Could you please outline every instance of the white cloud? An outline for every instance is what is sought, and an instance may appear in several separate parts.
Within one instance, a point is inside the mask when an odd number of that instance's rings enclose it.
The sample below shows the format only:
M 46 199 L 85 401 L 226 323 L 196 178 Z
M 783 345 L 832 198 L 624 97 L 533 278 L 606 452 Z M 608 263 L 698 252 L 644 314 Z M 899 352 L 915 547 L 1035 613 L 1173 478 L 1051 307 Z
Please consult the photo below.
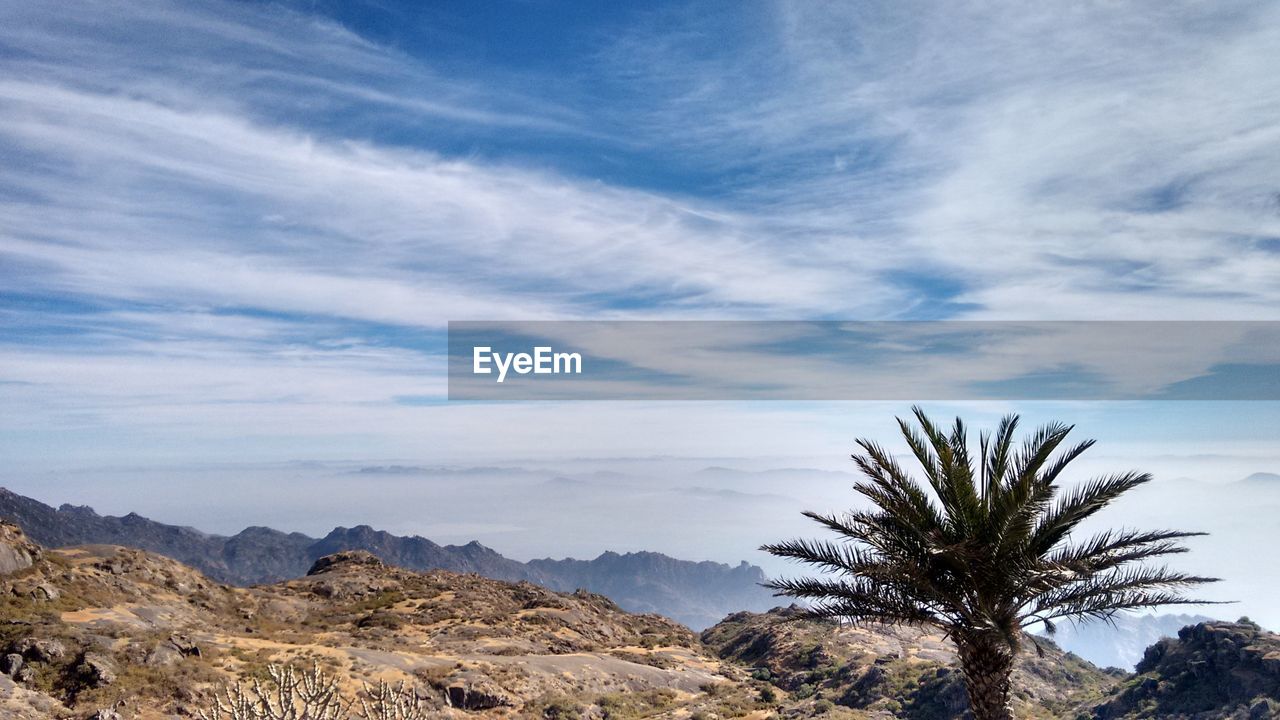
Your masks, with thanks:
M 188 490 L 244 489 L 221 520 L 231 527 L 313 479 L 304 469 L 237 479 L 185 473 L 221 459 L 270 461 L 293 458 L 492 462 L 496 457 L 785 455 L 838 464 L 856 435 L 884 436 L 893 405 L 431 405 L 444 392 L 438 333 L 446 319 L 644 317 L 881 319 L 922 315 L 1048 319 L 1278 318 L 1280 212 L 1273 168 L 1280 167 L 1279 5 L 1250 3 L 1036 6 L 1020 3 L 790 3 L 726 18 L 671 10 L 626 38 L 605 38 L 583 65 L 598 94 L 552 75 L 444 72 L 405 51 L 380 46 L 337 24 L 270 5 L 207 3 L 10 3 L 0 6 L 0 279 L 0 319 L 0 439 L 6 484 L 64 488 L 66 501 L 102 496 L 194 509 Z M 1152 433 L 1116 457 L 1171 473 L 1275 469 L 1266 407 L 1235 414 L 1171 404 L 1136 412 L 1072 405 L 1056 415 L 1094 420 L 1113 436 Z M 726 534 L 691 538 L 693 521 L 672 529 L 670 552 L 710 545 L 723 560 L 747 540 L 729 507 L 708 504 Z M 602 548 L 648 545 L 654 527 L 608 517 L 580 533 Z M 501 532 L 553 527 L 551 508 L 522 508 L 516 498 Z M 157 468 L 149 483 L 96 469 L 119 461 Z M 669 464 L 650 462 L 638 482 L 662 477 Z M 645 523 L 671 502 L 649 497 Z M 568 535 L 530 532 L 522 539 L 548 543 Z M 639 165 L 676 175 L 668 188 Z M 748 478 L 728 489 L 777 490 Z M 401 499 L 423 500 L 433 488 L 411 487 Z M 966 413 L 989 419 L 995 406 L 965 406 Z M 600 181 L 591 168 L 621 168 Z
M 42 199 L 5 203 L 3 252 L 49 269 L 22 279 L 37 288 L 139 299 L 184 299 L 438 327 L 448 317 L 573 315 L 608 308 L 608 302 L 573 302 L 576 296 L 655 290 L 694 297 L 691 308 L 759 306 L 764 312 L 817 311 L 841 286 L 838 273 L 751 238 L 754 222 L 645 193 L 576 182 L 543 172 L 445 159 L 430 153 L 322 141 L 296 131 L 268 128 L 220 114 L 176 110 L 145 101 L 76 91 L 63 87 L 11 81 L 0 85 L 7 109 L 0 132 L 29 153 L 70 168 L 68 173 L 35 173 L 30 165 L 10 167 L 0 178 Z
M 968 314 L 1013 319 L 1274 319 L 1280 255 L 1258 241 L 1280 236 L 1274 168 L 1280 160 L 1280 68 L 1272 50 L 1280 40 L 1275 3 L 1168 4 L 1157 8 L 1121 3 L 1060 7 L 1014 3 L 882 4 L 778 3 L 776 22 L 715 52 L 696 39 L 737 29 L 722 18 L 698 18 L 703 34 L 640 35 L 614 58 L 627 68 L 655 63 L 654 100 L 621 109 L 641 114 L 699 161 L 747 168 L 751 179 L 743 200 L 807 222 L 807 239 L 827 258 L 857 257 L 876 269 L 906 268 L 947 275 L 967 286 L 954 300 L 976 305 Z

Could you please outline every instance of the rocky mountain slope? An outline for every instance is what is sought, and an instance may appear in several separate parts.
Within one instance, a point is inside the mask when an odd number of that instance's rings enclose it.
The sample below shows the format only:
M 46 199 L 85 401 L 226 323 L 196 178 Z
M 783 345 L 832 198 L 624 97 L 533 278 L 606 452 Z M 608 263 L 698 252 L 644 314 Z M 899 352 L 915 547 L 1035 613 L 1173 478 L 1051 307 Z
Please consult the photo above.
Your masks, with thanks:
M 1235 623 L 1213 621 L 1186 627 L 1179 631 L 1176 639 L 1165 639 L 1148 648 L 1134 675 L 1123 684 L 1115 696 L 1099 707 L 1095 717 L 1101 720 L 1124 718 L 1159 718 L 1171 720 L 1216 720 L 1221 718 L 1264 720 L 1280 717 L 1280 637 L 1243 618 Z
M 832 623 L 796 619 L 799 608 L 778 608 L 765 614 L 737 613 L 702 633 L 702 640 L 723 659 L 752 667 L 754 677 L 766 679 L 798 700 L 808 698 L 813 708 L 848 708 L 855 717 L 920 720 L 949 720 L 967 716 L 966 695 L 953 646 L 938 633 L 918 629 L 872 625 L 842 626 Z M 1041 656 L 1032 651 L 1024 654 L 1015 675 L 1017 718 L 1077 718 L 1106 695 L 1122 675 L 1104 671 L 1046 641 Z
M 319 559 L 303 578 L 246 588 L 223 585 L 176 561 L 139 550 L 101 545 L 46 550 L 29 541 L 15 525 L 0 523 L 0 717 L 18 720 L 151 720 L 188 718 L 209 707 L 220 687 L 265 675 L 271 666 L 315 667 L 335 678 L 347 697 L 360 697 L 366 682 L 405 682 L 432 717 L 578 720 L 768 718 L 954 720 L 965 717 L 963 693 L 949 642 L 926 631 L 870 626 L 847 627 L 796 619 L 794 610 L 734 614 L 699 636 L 662 616 L 628 614 L 600 594 L 558 593 L 527 582 L 510 583 L 445 571 L 415 572 L 387 565 L 366 551 L 344 551 Z M 1280 681 L 1280 639 L 1248 623 L 1206 623 L 1151 647 L 1136 676 L 1106 672 L 1052 646 L 1023 658 L 1017 674 L 1019 718 L 1232 720 L 1274 717 Z
M 249 588 L 221 585 L 175 561 L 138 550 L 100 545 L 40 551 L 12 525 L 0 525 L 0 545 L 25 558 L 0 578 L 0 717 L 28 720 L 91 716 L 145 720 L 190 716 L 209 705 L 219 685 L 262 675 L 269 664 L 317 666 L 338 677 L 352 694 L 360 693 L 360 681 L 403 681 L 418 689 L 434 717 L 578 717 L 589 710 L 593 717 L 625 717 L 633 707 L 685 715 L 733 706 L 753 711 L 759 704 L 758 694 L 738 669 L 708 654 L 691 631 L 661 616 L 628 614 L 604 597 L 585 592 L 563 595 L 529 583 L 509 583 L 438 570 L 421 573 L 388 566 L 365 551 L 348 551 L 320 559 L 304 578 Z
M 322 539 L 255 526 L 230 537 L 203 533 L 192 528 L 163 524 L 132 513 L 123 517 L 101 516 L 90 507 L 66 505 L 56 509 L 0 487 L 0 518 L 16 522 L 37 542 L 49 548 L 91 544 L 111 544 L 139 548 L 169 557 L 198 569 L 217 581 L 244 586 L 302 577 L 318 558 L 344 550 L 365 550 L 394 565 L 417 570 L 439 569 L 476 574 L 499 580 L 533 582 L 552 589 L 570 592 L 579 588 L 608 595 L 628 611 L 661 613 L 695 629 L 706 628 L 734 610 L 765 610 L 777 604 L 771 594 L 760 586 L 764 571 L 745 562 L 735 567 L 720 563 L 683 561 L 655 553 L 605 553 L 593 560 L 537 560 L 527 563 L 511 560 L 477 542 L 461 545 L 440 545 L 424 538 L 398 536 L 366 526 L 336 528 Z

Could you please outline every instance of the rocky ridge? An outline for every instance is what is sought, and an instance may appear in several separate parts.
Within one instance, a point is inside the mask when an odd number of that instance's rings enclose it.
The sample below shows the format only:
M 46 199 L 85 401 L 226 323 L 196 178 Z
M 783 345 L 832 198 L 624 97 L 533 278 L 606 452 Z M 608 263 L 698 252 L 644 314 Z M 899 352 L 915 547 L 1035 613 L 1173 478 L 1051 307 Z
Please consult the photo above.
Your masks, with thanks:
M 196 529 L 160 523 L 133 513 L 121 517 L 103 516 L 86 506 L 63 505 L 57 509 L 0 487 L 0 517 L 18 523 L 32 539 L 46 547 L 106 544 L 134 547 L 170 557 L 198 569 L 217 581 L 240 586 L 277 582 L 303 576 L 316 559 L 345 550 L 366 550 L 394 565 L 417 570 L 441 569 L 515 582 L 526 581 L 568 593 L 580 588 L 608 595 L 626 609 L 636 612 L 658 612 L 697 630 L 712 625 L 730 611 L 768 609 L 777 603 L 760 584 L 765 578 L 762 569 L 745 563 L 735 566 L 720 563 L 683 561 L 656 553 L 605 553 L 592 560 L 536 560 L 526 563 L 512 560 L 477 542 L 460 545 L 440 545 L 426 538 L 398 536 L 364 525 L 348 528 L 338 527 L 320 539 L 263 527 L 250 527 L 230 537 L 204 533 Z
M 870 624 L 848 625 L 800 619 L 801 609 L 793 606 L 764 613 L 737 613 L 702 633 L 702 640 L 722 658 L 750 667 L 755 677 L 766 679 L 799 700 L 808 699 L 812 708 L 832 707 L 828 712 L 847 709 L 852 717 L 921 720 L 946 720 L 967 717 L 967 699 L 954 647 L 936 631 Z M 1015 707 L 1018 718 L 1077 718 L 1119 681 L 1118 674 L 1107 672 L 1042 640 L 1042 653 L 1024 652 L 1015 673 Z
M 1265 720 L 1280 717 L 1280 636 L 1264 631 L 1246 618 L 1234 623 L 1214 621 L 1183 627 L 1176 639 L 1166 638 L 1148 648 L 1134 675 L 1121 686 L 1115 697 L 1100 706 L 1095 716 L 1099 720 L 1146 717 L 1174 720 Z
M 188 717 L 207 705 L 218 686 L 261 675 L 269 664 L 318 666 L 343 680 L 345 689 L 357 695 L 363 681 L 403 681 L 420 690 L 434 717 L 548 717 L 564 711 L 563 717 L 622 717 L 623 709 L 645 707 L 645 716 L 674 717 L 731 705 L 755 709 L 759 695 L 739 669 L 709 654 L 690 630 L 661 616 L 628 614 L 607 598 L 587 592 L 558 593 L 528 582 L 511 583 L 441 570 L 417 572 L 391 566 L 365 551 L 346 551 L 319 559 L 304 577 L 277 584 L 244 588 L 222 585 L 173 560 L 135 549 L 99 545 L 43 550 L 31 564 L 0 576 L 0 717 L 21 719 L 82 718 L 109 712 L 128 720 Z M 16 526 L 0 523 L 0 547 L 30 546 Z
M 439 570 L 416 572 L 389 565 L 367 551 L 342 551 L 318 559 L 301 579 L 247 588 L 223 585 L 170 558 L 107 544 L 47 550 L 31 543 L 15 525 L 0 523 L 0 557 L 16 558 L 0 576 L 0 717 L 22 720 L 170 720 L 194 715 L 220 686 L 263 675 L 269 665 L 317 666 L 341 680 L 344 691 L 356 697 L 365 682 L 404 681 L 429 705 L 429 717 L 583 720 L 750 718 L 754 720 L 819 717 L 835 720 L 956 720 L 966 716 L 963 691 L 950 642 L 934 633 L 910 628 L 839 625 L 800 619 L 796 608 L 733 614 L 699 636 L 662 616 L 628 614 L 607 598 L 583 591 L 562 594 L 528 582 L 513 583 Z M 1022 657 L 1017 673 L 1017 717 L 1071 720 L 1257 720 L 1274 716 L 1280 705 L 1280 638 L 1248 622 L 1197 624 L 1151 647 L 1134 675 L 1101 670 L 1051 645 Z

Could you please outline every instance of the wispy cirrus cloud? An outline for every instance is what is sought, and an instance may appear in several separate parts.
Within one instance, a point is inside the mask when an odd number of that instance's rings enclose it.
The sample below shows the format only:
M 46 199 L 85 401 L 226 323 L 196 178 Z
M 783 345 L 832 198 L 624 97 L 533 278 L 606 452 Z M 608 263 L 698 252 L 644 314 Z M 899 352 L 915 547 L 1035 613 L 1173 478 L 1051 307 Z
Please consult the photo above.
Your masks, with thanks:
M 820 251 L 833 258 L 858 256 L 879 269 L 878 282 L 897 288 L 920 272 L 933 279 L 906 301 L 909 312 L 1028 319 L 1272 318 L 1280 213 L 1275 174 L 1280 93 L 1275 53 L 1279 9 L 1273 3 L 1167 4 L 1155 10 L 1126 3 L 1028 7 L 1023 4 L 781 3 L 757 26 L 710 14 L 687 19 L 700 31 L 670 32 L 670 21 L 636 33 L 612 61 L 638 75 L 654 95 L 622 112 L 641 114 L 654 134 L 671 138 L 695 162 L 733 166 L 736 184 L 726 195 L 796 221 Z
M 500 455 L 767 453 L 791 447 L 840 456 L 858 423 L 891 408 L 659 407 L 440 408 L 446 319 L 737 318 L 1275 319 L 1280 302 L 1280 186 L 1278 8 L 1274 3 L 1167 4 L 1156 9 L 1115 2 L 1058 9 L 1014 3 L 759 4 L 721 15 L 700 6 L 626 11 L 626 22 L 576 24 L 544 36 L 492 14 L 492 33 L 462 39 L 467 61 L 436 52 L 449 23 L 418 33 L 408 25 L 378 40 L 362 25 L 283 5 L 210 2 L 51 5 L 13 2 L 0 5 L 0 393 L 4 449 L 21 469 L 110 458 L 313 457 L 407 458 L 405 464 Z M 1264 414 L 1255 407 L 1244 423 L 1223 412 L 1184 448 L 1200 453 Z M 560 57 L 520 68 L 494 61 L 502 43 L 531 42 L 528 54 Z
M 1269 239 L 1280 232 L 1267 173 L 1277 91 L 1269 65 L 1266 7 L 1133 13 L 1119 8 L 1081 10 L 1067 22 L 1047 11 L 955 6 L 926 14 L 900 6 L 779 7 L 741 21 L 690 13 L 630 36 L 602 39 L 601 79 L 635 94 L 599 108 L 553 84 L 524 88 L 447 76 L 406 52 L 380 46 L 329 20 L 277 8 L 241 8 L 212 3 L 53 12 L 12 7 L 5 39 L 17 80 L 6 83 L 8 149 L 18 158 L 3 180 L 21 201 L 6 206 L 8 255 L 60 291 L 170 298 L 190 290 L 197 302 L 431 325 L 444 317 L 493 316 L 515 303 L 523 316 L 564 316 L 605 311 L 802 316 L 1010 315 L 1034 307 L 1036 318 L 1092 316 L 1119 303 L 1132 317 L 1266 315 L 1276 263 Z M 586 139 L 601 127 L 673 165 L 711 162 L 724 169 L 707 199 L 634 190 L 500 160 L 450 156 L 432 148 L 498 123 Z M 400 124 L 408 117 L 443 119 L 471 130 L 431 128 L 388 145 L 364 129 Z M 726 40 L 721 50 L 690 58 L 711 36 Z M 345 307 L 339 298 L 357 296 L 362 308 Z
M 635 191 L 576 183 L 545 172 L 447 159 L 425 151 L 388 150 L 362 143 L 326 143 L 296 131 L 266 128 L 226 115 L 175 110 L 152 102 L 80 92 L 57 86 L 10 82 L 0 87 L 10 113 L 3 131 L 18 152 L 48 159 L 58 170 L 33 173 L 31 164 L 10 167 L 1 180 L 21 192 L 5 209 L 6 254 L 52 271 L 23 275 L 30 284 L 64 282 L 62 290 L 104 295 L 145 295 L 150 287 L 163 300 L 191 292 L 196 298 L 259 307 L 435 325 L 452 316 L 505 314 L 501 306 L 519 306 L 519 314 L 570 314 L 611 309 L 609 300 L 630 290 L 694 298 L 688 305 L 819 310 L 818 297 L 836 293 L 837 274 L 802 260 L 778 277 L 778 267 L 790 264 L 783 249 L 756 242 L 749 234 L 754 221 Z M 346 311 L 335 304 L 359 297 Z
M 15 3 L 3 9 L 6 25 L 7 66 L 19 77 L 35 77 L 75 87 L 150 99 L 167 105 L 221 110 L 262 119 L 278 119 L 320 130 L 329 126 L 337 136 L 350 131 L 337 118 L 375 130 L 377 122 L 441 127 L 461 122 L 473 132 L 482 127 L 521 128 L 528 132 L 590 134 L 582 115 L 552 100 L 487 77 L 483 84 L 441 73 L 393 47 L 372 42 L 339 23 L 317 14 L 291 10 L 282 5 L 232 5 L 221 2 L 170 3 L 159 0 L 126 3 L 90 2 L 70 7 L 40 7 Z

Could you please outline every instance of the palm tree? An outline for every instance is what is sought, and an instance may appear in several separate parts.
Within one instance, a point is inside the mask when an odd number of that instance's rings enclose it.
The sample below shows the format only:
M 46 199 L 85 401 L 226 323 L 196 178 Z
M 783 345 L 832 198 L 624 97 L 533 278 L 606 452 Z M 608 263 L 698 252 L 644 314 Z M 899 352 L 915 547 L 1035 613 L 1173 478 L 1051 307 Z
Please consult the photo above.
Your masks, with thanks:
M 1073 426 L 1053 422 L 1015 445 L 1018 416 L 1005 416 L 993 434 L 981 433 L 976 459 L 971 454 L 967 429 L 958 417 L 948 435 L 917 407 L 912 409 L 919 426 L 897 419 L 906 443 L 922 467 L 927 485 L 912 478 L 887 451 L 869 439 L 856 441 L 862 452 L 851 456 L 866 478 L 853 487 L 875 507 L 838 514 L 804 513 L 841 537 L 839 541 L 792 540 L 762 547 L 771 554 L 804 562 L 826 571 L 822 577 L 774 580 L 767 584 L 779 594 L 809 601 L 806 617 L 939 627 L 956 645 L 974 720 L 1011 720 L 1011 672 L 1025 639 L 1024 629 L 1040 623 L 1050 634 L 1062 620 L 1108 619 L 1121 610 L 1203 602 L 1184 598 L 1180 591 L 1215 580 L 1150 566 L 1141 561 L 1187 551 L 1178 541 L 1203 532 L 1111 530 L 1073 544 L 1072 530 L 1126 492 L 1152 479 L 1147 473 L 1129 472 L 1099 477 L 1064 493 L 1056 483 L 1066 466 L 1095 443 L 1090 439 L 1058 452 Z

